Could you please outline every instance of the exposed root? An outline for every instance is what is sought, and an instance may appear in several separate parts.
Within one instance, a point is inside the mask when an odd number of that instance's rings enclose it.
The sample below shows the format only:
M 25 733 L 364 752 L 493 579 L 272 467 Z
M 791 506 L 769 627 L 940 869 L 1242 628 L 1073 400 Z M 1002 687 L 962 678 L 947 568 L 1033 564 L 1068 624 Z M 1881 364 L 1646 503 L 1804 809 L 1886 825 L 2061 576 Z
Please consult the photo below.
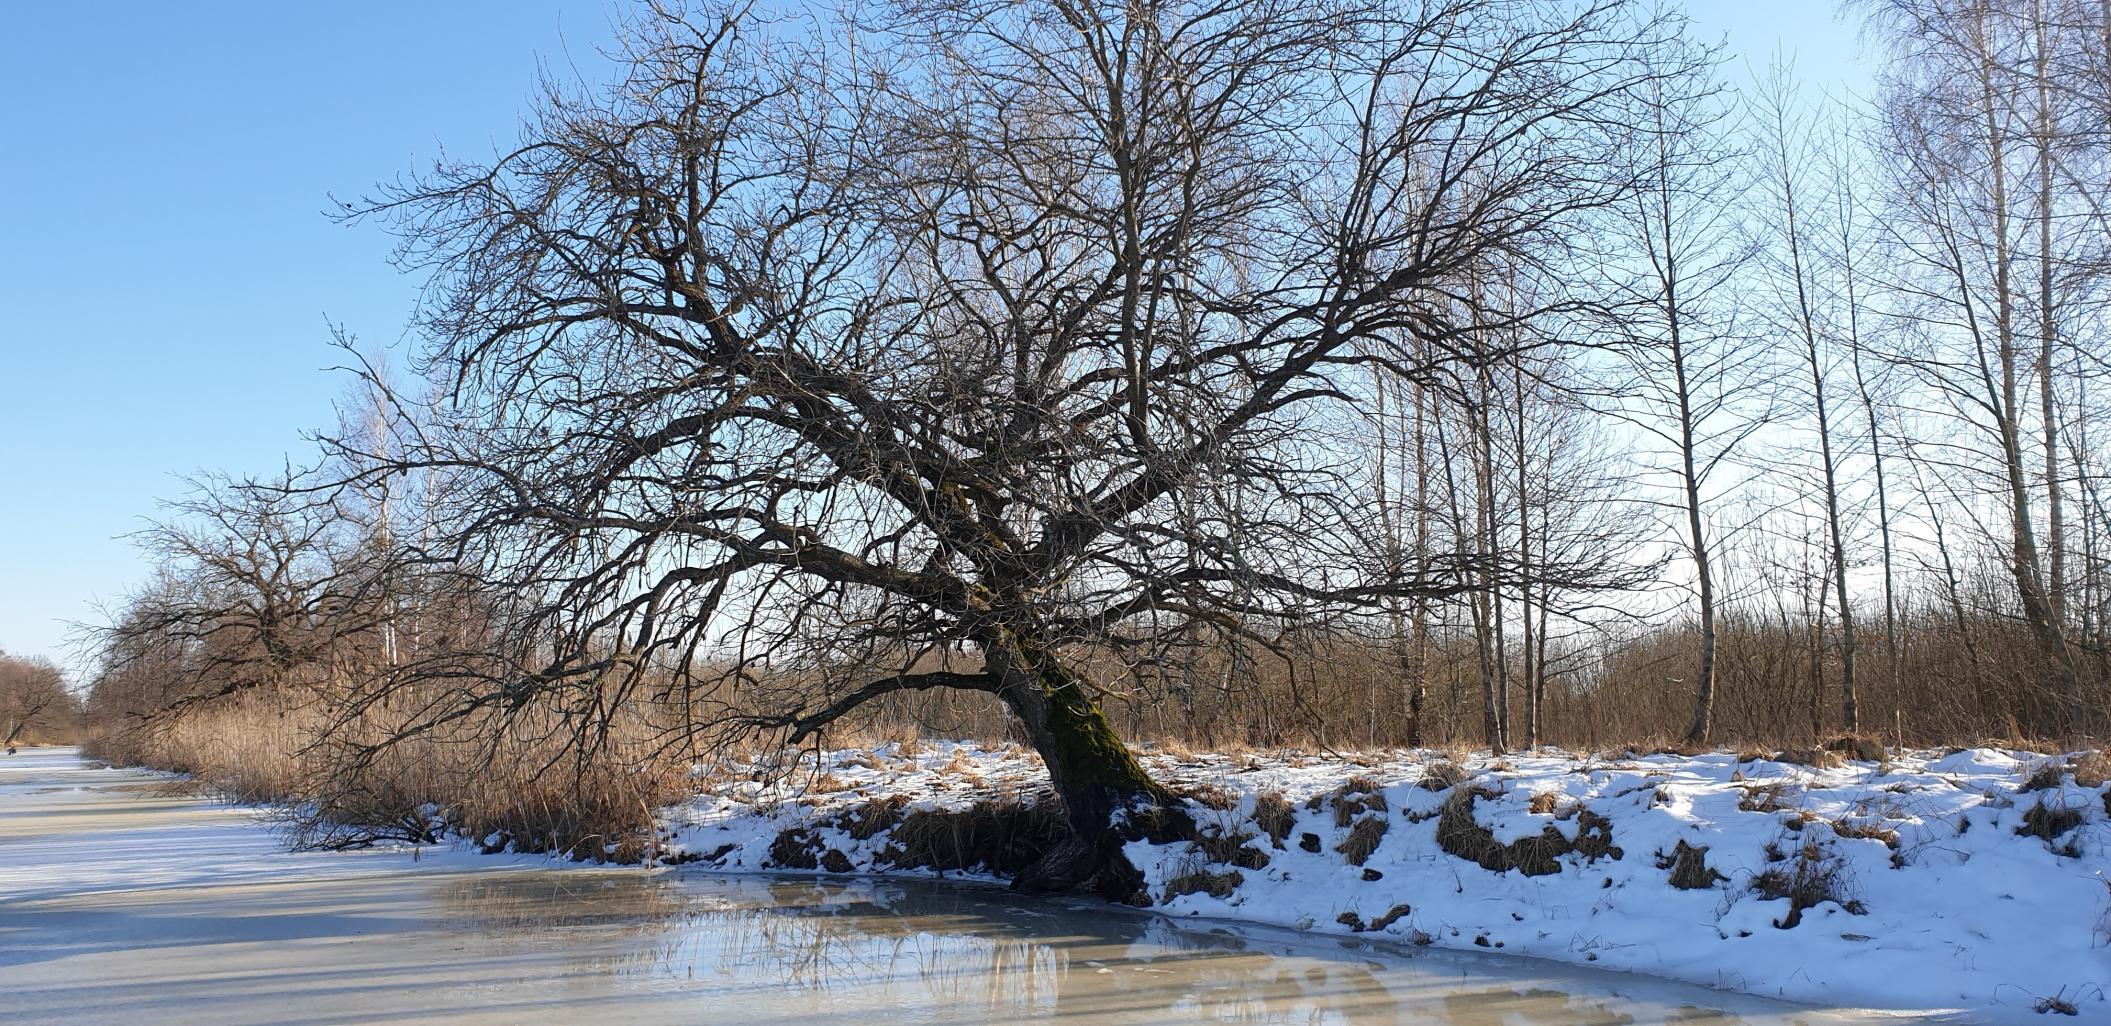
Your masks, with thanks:
M 982 870 L 1012 876 L 1037 862 L 1071 835 L 1060 804 L 1051 798 L 1030 802 L 979 801 L 967 810 L 919 810 L 908 813 L 893 829 L 888 844 L 878 855 L 879 862 L 899 868 L 926 868 L 944 871 Z
M 1393 906 L 1385 913 L 1370 922 L 1368 929 L 1372 931 L 1382 931 L 1412 912 L 1410 905 L 1403 903 Z

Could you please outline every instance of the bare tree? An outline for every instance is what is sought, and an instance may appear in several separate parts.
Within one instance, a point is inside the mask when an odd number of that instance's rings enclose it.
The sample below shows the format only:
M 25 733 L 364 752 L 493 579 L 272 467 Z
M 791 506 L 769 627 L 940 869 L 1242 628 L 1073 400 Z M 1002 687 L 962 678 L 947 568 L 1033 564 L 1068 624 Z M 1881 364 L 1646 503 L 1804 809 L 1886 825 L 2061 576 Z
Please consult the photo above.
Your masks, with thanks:
M 66 686 L 64 675 L 57 665 L 45 658 L 12 656 L 0 650 L 0 725 L 6 729 L 0 736 L 0 746 L 12 751 L 28 731 L 63 729 L 72 726 L 77 710 L 74 696 Z
M 1849 565 L 1843 520 L 1839 463 L 1834 444 L 1834 416 L 1827 392 L 1840 331 L 1834 289 L 1820 286 L 1814 214 L 1818 207 L 1805 177 L 1818 156 L 1807 111 L 1794 98 L 1795 87 L 1789 68 L 1778 64 L 1756 91 L 1755 109 L 1768 189 L 1766 216 L 1772 233 L 1766 264 L 1781 296 L 1779 318 L 1793 340 L 1809 386 L 1805 396 L 1816 442 L 1830 569 L 1840 633 L 1842 723 L 1850 734 L 1861 729 L 1856 684 L 1856 622 L 1848 585 Z M 1814 651 L 1814 674 L 1823 674 Z
M 1911 273 L 1896 285 L 1917 328 L 1918 346 L 1901 356 L 1975 434 L 1976 447 L 1959 445 L 1951 463 L 1989 478 L 2006 505 L 2008 573 L 2069 724 L 2085 724 L 2089 713 L 2064 625 L 2051 599 L 2028 458 L 2034 428 L 2026 414 L 2026 377 L 2032 369 L 2019 270 L 2027 252 L 2019 226 L 2028 220 L 2032 201 L 2013 185 L 2034 118 L 2030 78 L 2016 69 L 2017 55 L 2031 37 L 2029 15 L 2009 5 L 1958 5 L 1939 0 L 1895 0 L 1878 5 L 1878 17 L 1899 55 L 1885 86 L 1886 184 L 1893 202 L 1892 233 Z M 2044 357 L 2048 327 L 2042 332 L 2037 357 Z M 2053 450 L 2057 440 L 2043 437 L 2038 443 Z
M 347 214 L 390 218 L 404 234 L 406 261 L 432 274 L 430 367 L 452 391 L 400 457 L 339 437 L 338 454 L 382 474 L 446 467 L 452 517 L 434 544 L 520 599 L 498 671 L 459 699 L 482 707 L 587 685 L 683 688 L 703 729 L 806 740 L 875 697 L 941 687 L 994 694 L 1043 757 L 1076 836 L 1016 882 L 1024 888 L 1120 887 L 1119 831 L 1139 829 L 1167 799 L 1109 727 L 1100 703 L 1124 688 L 1104 667 L 1150 663 L 1172 621 L 1265 647 L 1288 625 L 1459 590 L 1494 557 L 1470 552 L 1434 558 L 1411 580 L 1384 581 L 1350 540 L 1367 537 L 1368 504 L 1342 491 L 1329 426 L 1356 417 L 1346 374 L 1374 362 L 1405 381 L 1434 383 L 1523 349 L 1562 344 L 1603 315 L 1592 226 L 1635 199 L 1639 154 L 1625 133 L 1656 84 L 1691 73 L 1673 23 L 1626 4 L 1461 0 L 1440 4 L 1079 4 L 1038 0 L 904 1 L 846 23 L 781 34 L 742 11 L 653 12 L 631 24 L 621 83 L 602 95 L 548 93 L 518 147 L 485 163 L 447 164 Z M 1487 308 L 1457 286 L 1492 266 L 1537 284 L 1531 307 Z M 957 653 L 954 669 L 918 669 L 940 652 Z
M 140 716 L 250 690 L 328 687 L 357 648 L 383 646 L 393 610 L 380 585 L 388 558 L 341 505 L 310 500 L 284 478 L 258 485 L 216 476 L 196 480 L 188 497 L 170 503 L 163 518 L 134 539 L 159 575 L 87 638 L 100 657 L 98 688 L 109 694 L 136 680 L 149 691 L 121 704 Z M 368 652 L 367 662 L 386 655 Z
M 1628 229 L 1644 272 L 1630 328 L 1649 343 L 1634 359 L 1636 384 L 1624 390 L 1636 406 L 1631 419 L 1663 444 L 1673 458 L 1682 547 L 1689 557 L 1698 607 L 1698 655 L 1693 677 L 1694 709 L 1684 737 L 1694 744 L 1708 739 L 1715 693 L 1718 592 L 1709 527 L 1710 479 L 1761 421 L 1745 408 L 1756 381 L 1754 348 L 1739 345 L 1728 287 L 1750 253 L 1734 211 L 1738 189 L 1735 153 L 1723 136 L 1728 117 L 1711 82 L 1692 78 L 1660 79 L 1638 129 L 1656 153 L 1650 176 L 1636 196 Z

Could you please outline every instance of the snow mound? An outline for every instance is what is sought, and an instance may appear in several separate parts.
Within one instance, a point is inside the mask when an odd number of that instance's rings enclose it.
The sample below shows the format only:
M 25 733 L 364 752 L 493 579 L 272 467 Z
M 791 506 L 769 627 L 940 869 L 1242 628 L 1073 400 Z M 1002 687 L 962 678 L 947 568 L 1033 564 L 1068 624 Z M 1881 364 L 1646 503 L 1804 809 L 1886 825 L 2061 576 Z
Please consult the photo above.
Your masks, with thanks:
M 1144 754 L 1153 775 L 1190 799 L 1195 836 L 1170 843 L 1130 842 L 1125 853 L 1145 878 L 1137 900 L 1170 915 L 1222 918 L 1438 946 L 1479 948 L 1668 977 L 1775 998 L 1905 1010 L 1967 1009 L 1975 1018 L 2033 1018 L 2036 1010 L 2111 1016 L 2111 790 L 2093 773 L 2072 773 L 2066 759 L 1980 748 L 1946 752 L 1895 752 L 1882 762 L 1625 752 L 1588 756 L 1546 751 L 1496 758 L 1407 750 L 1334 756 Z M 1008 877 L 1062 831 L 1033 755 L 1015 746 L 925 743 L 821 753 L 784 774 L 753 766 L 697 774 L 707 793 L 665 814 L 671 861 L 698 861 L 721 870 Z

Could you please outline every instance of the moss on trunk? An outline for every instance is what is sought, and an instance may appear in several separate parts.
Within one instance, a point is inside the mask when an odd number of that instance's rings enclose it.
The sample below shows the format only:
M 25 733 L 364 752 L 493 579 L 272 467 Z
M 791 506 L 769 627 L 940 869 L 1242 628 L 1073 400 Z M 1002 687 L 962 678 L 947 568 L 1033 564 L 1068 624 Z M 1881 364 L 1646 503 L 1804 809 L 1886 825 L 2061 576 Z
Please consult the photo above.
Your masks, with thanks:
M 1121 841 L 1135 837 L 1185 836 L 1193 830 L 1172 794 L 1152 779 L 1113 729 L 1084 682 L 1044 648 L 1012 640 L 990 654 L 998 680 L 998 694 L 1019 719 L 1028 738 L 1047 766 L 1051 784 L 1063 802 L 1073 838 L 1013 881 L 1026 890 L 1092 890 L 1117 899 L 1129 899 L 1141 885 L 1141 877 L 1120 853 Z M 1117 830 L 1116 814 L 1126 812 Z

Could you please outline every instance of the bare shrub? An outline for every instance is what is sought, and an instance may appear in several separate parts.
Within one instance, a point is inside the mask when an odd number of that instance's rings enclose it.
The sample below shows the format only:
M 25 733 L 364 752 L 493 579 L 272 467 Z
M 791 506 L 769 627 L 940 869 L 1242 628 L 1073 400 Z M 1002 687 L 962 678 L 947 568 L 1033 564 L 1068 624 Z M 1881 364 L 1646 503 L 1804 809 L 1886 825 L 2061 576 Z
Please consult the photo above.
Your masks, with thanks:
M 1815 840 L 1806 840 L 1793 858 L 1755 874 L 1750 881 L 1750 888 L 1766 900 L 1788 899 L 1791 911 L 1784 917 L 1773 922 L 1777 928 L 1788 929 L 1799 925 L 1804 911 L 1826 901 L 1833 901 L 1852 914 L 1866 914 L 1866 909 L 1849 895 L 1844 861 Z

